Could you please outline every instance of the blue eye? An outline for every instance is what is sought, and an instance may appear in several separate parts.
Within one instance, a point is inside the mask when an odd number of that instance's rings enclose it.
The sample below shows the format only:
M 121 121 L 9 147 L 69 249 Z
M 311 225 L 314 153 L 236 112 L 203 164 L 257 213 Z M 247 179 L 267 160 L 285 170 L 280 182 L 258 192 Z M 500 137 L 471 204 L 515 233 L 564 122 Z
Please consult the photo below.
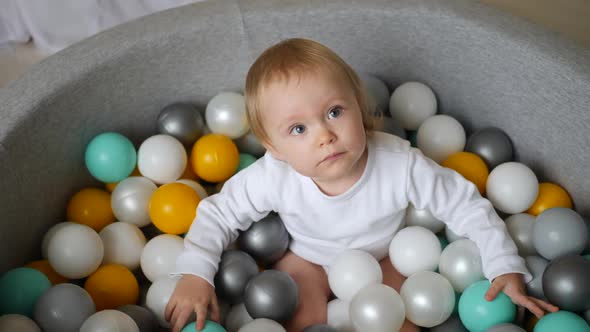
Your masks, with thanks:
M 331 109 L 328 114 L 329 118 L 335 118 L 339 117 L 342 113 L 342 111 L 341 107 L 338 107 L 338 106 Z
M 293 129 L 290 130 L 290 134 L 295 135 L 300 135 L 304 133 L 306 129 L 305 126 L 301 125 L 297 125 L 291 128 Z

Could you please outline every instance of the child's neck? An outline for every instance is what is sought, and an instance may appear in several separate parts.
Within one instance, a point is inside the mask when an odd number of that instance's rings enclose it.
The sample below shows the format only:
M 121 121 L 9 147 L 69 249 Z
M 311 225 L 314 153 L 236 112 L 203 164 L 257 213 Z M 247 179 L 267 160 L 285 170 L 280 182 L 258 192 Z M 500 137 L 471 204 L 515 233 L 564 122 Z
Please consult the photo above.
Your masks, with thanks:
M 344 193 L 357 183 L 357 182 L 362 176 L 365 170 L 367 164 L 368 158 L 368 147 L 366 147 L 365 150 L 349 174 L 344 177 L 340 178 L 330 181 L 317 181 L 312 179 L 316 185 L 325 195 L 330 196 L 336 196 L 340 195 Z

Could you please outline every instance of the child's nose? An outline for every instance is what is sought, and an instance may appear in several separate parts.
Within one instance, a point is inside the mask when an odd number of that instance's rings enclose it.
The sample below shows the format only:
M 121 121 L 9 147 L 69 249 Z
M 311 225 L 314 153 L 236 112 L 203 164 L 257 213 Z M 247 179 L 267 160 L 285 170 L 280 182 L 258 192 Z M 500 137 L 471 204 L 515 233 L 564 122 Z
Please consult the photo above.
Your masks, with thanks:
M 328 128 L 324 127 L 320 129 L 320 132 L 318 138 L 319 145 L 320 147 L 325 145 L 332 144 L 336 139 L 336 135 Z

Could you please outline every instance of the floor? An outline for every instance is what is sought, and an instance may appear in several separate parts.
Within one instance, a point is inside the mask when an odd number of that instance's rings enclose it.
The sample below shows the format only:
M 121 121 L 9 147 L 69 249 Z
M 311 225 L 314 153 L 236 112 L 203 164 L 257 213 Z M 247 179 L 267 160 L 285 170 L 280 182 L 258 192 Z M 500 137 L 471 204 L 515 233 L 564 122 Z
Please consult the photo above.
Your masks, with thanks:
M 561 33 L 582 45 L 590 47 L 590 12 L 590 0 L 569 0 L 565 1 L 543 0 L 478 0 L 483 3 L 488 4 L 522 17 L 530 21 L 543 25 L 548 28 Z M 29 43 L 10 46 L 11 47 L 0 48 L 0 88 L 4 87 L 11 81 L 17 78 L 31 66 L 47 56 L 36 49 L 33 43 Z

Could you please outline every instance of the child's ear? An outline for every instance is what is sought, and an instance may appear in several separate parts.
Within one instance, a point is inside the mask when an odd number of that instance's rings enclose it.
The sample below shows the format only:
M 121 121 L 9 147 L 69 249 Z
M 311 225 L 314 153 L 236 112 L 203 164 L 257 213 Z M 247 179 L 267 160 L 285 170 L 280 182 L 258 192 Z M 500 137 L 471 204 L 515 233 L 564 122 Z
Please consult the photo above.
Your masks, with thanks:
M 274 158 L 279 160 L 284 161 L 282 154 L 280 154 L 272 144 L 265 142 L 261 142 L 261 143 L 265 148 L 268 152 L 269 151 Z

